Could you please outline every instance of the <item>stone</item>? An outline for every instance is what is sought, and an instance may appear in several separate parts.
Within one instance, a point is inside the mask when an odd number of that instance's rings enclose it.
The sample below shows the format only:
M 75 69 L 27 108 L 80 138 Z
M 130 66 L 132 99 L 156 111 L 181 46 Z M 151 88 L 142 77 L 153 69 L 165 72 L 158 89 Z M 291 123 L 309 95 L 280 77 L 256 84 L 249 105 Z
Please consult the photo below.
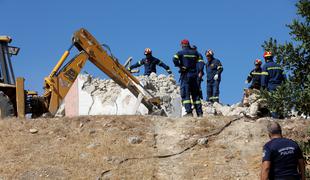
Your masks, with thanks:
M 158 75 L 158 79 L 165 79 L 166 77 L 167 76 L 163 74 L 159 74 L 161 75 Z
M 88 149 L 92 149 L 97 147 L 101 144 L 97 143 L 93 143 L 89 144 L 86 148 Z
M 214 104 L 213 102 L 213 107 L 215 108 L 216 112 L 222 114 L 224 116 L 228 116 L 231 110 L 231 108 L 229 106 L 223 105 L 219 103 L 215 102 Z
M 258 102 L 254 102 L 256 103 L 251 104 L 249 108 L 249 115 L 252 117 L 256 117 L 259 109 L 259 105 Z
M 149 76 L 150 79 L 152 80 L 156 80 L 157 76 L 157 74 L 155 73 L 151 73 Z
M 202 138 L 201 138 L 197 140 L 197 144 L 205 146 L 207 145 L 209 140 L 207 139 L 209 138 L 204 137 Z
M 132 136 L 127 139 L 130 144 L 138 144 L 142 142 L 142 141 L 141 137 L 137 136 Z
M 59 107 L 55 115 L 55 117 L 64 117 L 65 115 L 65 107 L 64 100 Z
M 80 154 L 80 158 L 83 159 L 84 159 L 90 156 L 90 154 L 88 153 L 84 153 L 84 152 Z
M 38 133 L 38 130 L 34 128 L 30 128 L 32 129 L 29 129 L 29 132 L 33 134 Z

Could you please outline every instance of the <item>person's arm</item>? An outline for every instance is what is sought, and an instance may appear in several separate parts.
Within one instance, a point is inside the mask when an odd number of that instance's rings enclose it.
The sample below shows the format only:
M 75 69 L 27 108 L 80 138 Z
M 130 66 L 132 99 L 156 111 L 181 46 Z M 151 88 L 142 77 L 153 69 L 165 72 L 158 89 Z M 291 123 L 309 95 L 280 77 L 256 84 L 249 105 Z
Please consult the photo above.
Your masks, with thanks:
M 261 169 L 261 180 L 267 180 L 269 179 L 269 175 L 271 164 L 271 157 L 272 155 L 271 150 L 268 145 L 269 144 L 265 144 L 263 148 L 263 153 Z
M 302 159 L 298 159 L 298 169 L 301 176 L 301 180 L 306 180 L 305 173 L 305 162 L 303 158 Z
M 158 60 L 158 65 L 162 67 L 170 74 L 173 72 L 171 71 L 169 66 L 164 63 L 160 60 Z
M 253 77 L 252 76 L 252 72 L 254 71 L 251 71 L 248 76 L 246 82 L 249 83 L 251 82 Z
M 198 76 L 201 80 L 204 74 L 204 67 L 205 63 L 202 61 L 203 62 L 198 62 L 197 65 Z
M 180 60 L 180 56 L 178 52 L 177 54 L 175 54 L 173 58 L 173 62 L 176 67 L 180 67 L 181 65 Z
M 268 180 L 269 178 L 269 174 L 271 163 L 270 161 L 264 161 L 262 162 L 261 171 L 261 180 Z
M 144 62 L 145 61 L 141 60 L 136 63 L 132 65 L 127 69 L 130 70 L 131 70 L 138 67 L 142 66 L 144 63 Z
M 217 74 L 219 74 L 220 75 L 223 71 L 223 67 L 220 61 L 219 60 L 217 67 Z
M 261 86 L 264 90 L 267 86 L 268 82 L 269 74 L 267 70 L 266 66 L 263 66 L 261 74 L 262 75 L 261 80 Z

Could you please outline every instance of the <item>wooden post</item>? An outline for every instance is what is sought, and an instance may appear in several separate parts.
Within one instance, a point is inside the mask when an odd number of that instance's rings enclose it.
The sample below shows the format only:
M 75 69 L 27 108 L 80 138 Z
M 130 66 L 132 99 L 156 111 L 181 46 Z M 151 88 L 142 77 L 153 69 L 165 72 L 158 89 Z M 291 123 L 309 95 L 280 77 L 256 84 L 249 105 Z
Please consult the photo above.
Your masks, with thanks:
M 20 77 L 19 76 L 16 80 L 16 100 L 17 114 L 18 118 L 25 118 L 25 101 L 24 84 L 24 80 L 25 82 L 24 78 Z

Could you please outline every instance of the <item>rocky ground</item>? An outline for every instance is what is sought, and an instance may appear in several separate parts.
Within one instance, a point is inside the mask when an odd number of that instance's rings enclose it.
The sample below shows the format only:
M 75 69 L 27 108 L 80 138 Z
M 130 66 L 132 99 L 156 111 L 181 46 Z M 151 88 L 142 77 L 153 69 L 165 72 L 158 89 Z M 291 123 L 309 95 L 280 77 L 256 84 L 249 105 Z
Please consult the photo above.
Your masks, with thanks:
M 254 120 L 243 118 L 216 116 L 208 116 L 200 119 L 196 118 L 168 118 L 149 116 L 83 116 L 85 117 L 69 118 L 38 119 L 30 120 L 12 119 L 0 120 L 0 179 L 109 179 L 224 179 L 258 179 L 263 145 L 268 139 L 265 126 L 271 119 L 265 118 Z M 284 135 L 295 140 L 307 140 L 310 122 L 309 120 L 283 120 L 279 121 L 283 127 Z

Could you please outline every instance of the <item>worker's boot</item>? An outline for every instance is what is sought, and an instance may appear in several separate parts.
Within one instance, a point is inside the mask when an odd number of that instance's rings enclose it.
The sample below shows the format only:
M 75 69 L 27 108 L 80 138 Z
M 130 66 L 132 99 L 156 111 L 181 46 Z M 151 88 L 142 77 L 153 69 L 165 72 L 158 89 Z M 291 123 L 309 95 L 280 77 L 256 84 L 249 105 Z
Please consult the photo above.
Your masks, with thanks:
M 197 117 L 203 117 L 203 115 L 204 114 L 201 113 L 197 114 Z
M 187 113 L 182 117 L 193 117 L 193 116 L 192 112 L 189 112 Z

